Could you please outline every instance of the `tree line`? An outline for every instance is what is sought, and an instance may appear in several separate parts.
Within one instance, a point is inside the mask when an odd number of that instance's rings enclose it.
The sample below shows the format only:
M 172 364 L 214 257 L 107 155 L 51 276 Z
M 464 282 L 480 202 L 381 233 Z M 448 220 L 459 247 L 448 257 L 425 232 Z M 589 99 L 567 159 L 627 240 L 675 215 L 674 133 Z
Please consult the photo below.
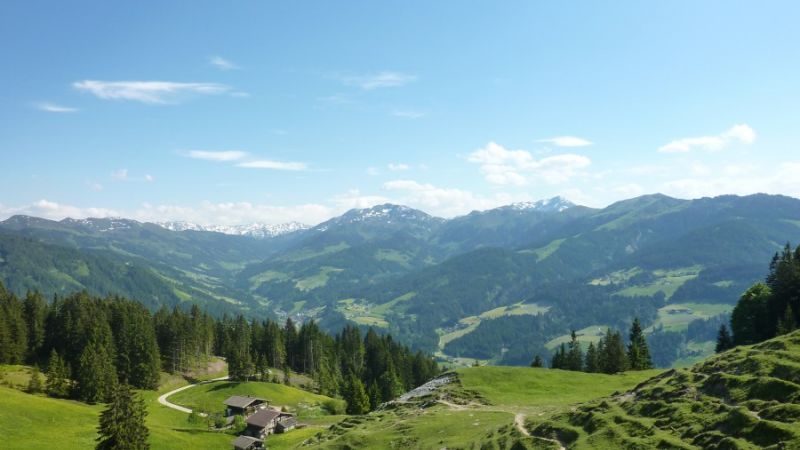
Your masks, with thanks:
M 590 342 L 584 354 L 576 332 L 572 330 L 570 342 L 561 344 L 553 354 L 550 364 L 550 368 L 593 373 L 605 373 L 612 374 L 630 370 L 647 370 L 653 367 L 652 358 L 639 319 L 635 318 L 630 328 L 627 348 L 621 333 L 608 328 L 597 344 Z M 535 367 L 544 367 L 544 362 L 540 355 L 536 355 L 530 366 Z
M 22 300 L 0 285 L 0 363 L 46 365 L 45 391 L 51 396 L 77 399 L 91 404 L 111 400 L 119 384 L 141 389 L 156 389 L 160 372 L 183 373 L 205 362 L 214 354 L 227 358 L 231 379 L 244 381 L 257 379 L 288 382 L 289 373 L 298 372 L 311 376 L 319 393 L 346 398 L 351 413 L 363 413 L 436 375 L 440 369 L 431 356 L 399 344 L 389 335 L 379 335 L 371 329 L 363 336 L 359 328 L 348 326 L 336 335 L 325 334 L 312 320 L 298 326 L 289 319 L 282 325 L 272 320 L 248 320 L 243 316 L 215 318 L 193 305 L 188 312 L 176 307 L 170 310 L 163 307 L 154 314 L 138 302 L 118 297 L 100 298 L 81 292 L 47 302 L 38 292 L 30 292 Z M 278 368 L 284 371 L 284 381 L 269 377 L 269 368 Z
M 720 326 L 717 339 L 717 352 L 724 351 L 737 345 L 753 344 L 794 331 L 800 323 L 800 245 L 794 249 L 787 243 L 782 251 L 775 254 L 769 266 L 769 272 L 764 282 L 757 283 L 749 288 L 740 298 L 731 315 L 730 323 L 731 330 L 724 324 Z

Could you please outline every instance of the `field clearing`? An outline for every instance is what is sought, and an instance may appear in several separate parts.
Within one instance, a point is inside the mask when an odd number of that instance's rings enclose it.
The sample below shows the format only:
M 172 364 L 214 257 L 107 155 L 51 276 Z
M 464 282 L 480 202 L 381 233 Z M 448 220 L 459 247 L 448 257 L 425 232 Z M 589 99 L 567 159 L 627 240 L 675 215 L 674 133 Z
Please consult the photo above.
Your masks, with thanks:
M 687 329 L 689 323 L 695 320 L 702 319 L 706 319 L 724 313 L 728 313 L 732 311 L 734 305 L 720 304 L 694 303 L 681 303 L 679 304 L 671 304 L 659 309 L 658 314 L 658 318 L 653 326 L 647 328 L 645 332 L 651 332 L 656 328 L 661 327 L 665 330 L 670 331 L 682 331 Z
M 607 325 L 592 325 L 590 326 L 576 331 L 577 339 L 582 345 L 584 352 L 586 347 L 591 342 L 597 344 L 602 336 L 604 336 L 608 327 Z M 563 343 L 567 343 L 571 341 L 571 334 L 565 334 L 549 341 L 544 346 L 550 350 L 553 350 Z
M 460 327 L 447 332 L 441 328 L 436 331 L 440 334 L 439 343 L 439 351 L 441 352 L 448 343 L 474 331 L 482 320 L 493 319 L 505 316 L 518 315 L 529 315 L 546 314 L 550 308 L 549 306 L 543 306 L 533 303 L 526 304 L 521 302 L 512 305 L 499 307 L 484 312 L 479 315 L 466 317 L 459 320 Z
M 657 279 L 649 284 L 630 286 L 616 292 L 615 295 L 631 297 L 636 296 L 652 296 L 659 292 L 663 293 L 668 300 L 684 283 L 697 277 L 703 268 L 702 266 L 692 266 L 683 268 L 666 270 L 655 270 L 651 273 Z

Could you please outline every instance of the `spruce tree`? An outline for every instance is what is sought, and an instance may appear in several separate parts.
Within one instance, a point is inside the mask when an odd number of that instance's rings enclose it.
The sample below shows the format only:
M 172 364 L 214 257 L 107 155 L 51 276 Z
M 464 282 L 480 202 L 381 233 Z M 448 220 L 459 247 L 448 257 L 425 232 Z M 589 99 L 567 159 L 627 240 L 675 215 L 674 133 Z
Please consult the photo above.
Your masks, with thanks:
M 776 335 L 782 335 L 790 333 L 796 329 L 797 327 L 795 320 L 794 313 L 791 305 L 787 303 L 785 310 L 781 318 L 778 320 L 776 328 Z
M 69 396 L 69 373 L 64 361 L 54 348 L 51 352 L 48 364 L 45 386 L 46 393 L 50 396 L 59 398 L 63 398 Z
M 602 365 L 602 372 L 612 374 L 627 370 L 628 363 L 625 349 L 621 334 L 617 331 L 613 332 L 608 328 L 603 343 L 603 353 L 601 357 Z
M 77 374 L 77 394 L 78 398 L 88 403 L 94 403 L 106 401 L 114 391 L 117 379 L 112 357 L 109 352 L 107 346 L 104 346 L 98 339 L 93 338 L 81 354 Z
M 147 414 L 146 408 L 143 400 L 132 392 L 128 385 L 120 384 L 112 393 L 110 402 L 105 410 L 101 414 L 99 422 L 99 434 L 96 450 L 144 450 L 149 449 L 148 437 L 149 432 L 145 424 L 145 418 Z
M 370 409 L 371 403 L 370 399 L 365 390 L 362 382 L 352 373 L 348 377 L 344 390 L 345 398 L 344 398 L 347 403 L 347 414 L 359 415 L 367 413 Z
M 584 371 L 591 373 L 595 373 L 600 371 L 600 365 L 597 348 L 595 346 L 593 342 L 590 342 L 586 353 L 585 358 Z
M 630 370 L 646 370 L 652 368 L 652 362 L 648 346 L 641 327 L 638 317 L 634 319 L 631 326 L 627 354 L 628 365 Z
M 35 365 L 31 372 L 31 377 L 28 384 L 27 389 L 28 393 L 40 393 L 43 389 L 41 376 L 39 368 Z
M 577 339 L 577 335 L 574 329 L 571 333 L 571 339 L 568 352 L 566 356 L 565 365 L 567 370 L 576 371 L 582 371 L 583 367 L 583 355 L 581 349 L 580 343 Z
M 726 325 L 722 324 L 719 329 L 716 344 L 715 352 L 720 353 L 729 349 L 733 347 L 733 340 Z
M 531 364 L 531 367 L 536 368 L 542 368 L 544 364 L 542 358 L 538 353 L 534 358 Z

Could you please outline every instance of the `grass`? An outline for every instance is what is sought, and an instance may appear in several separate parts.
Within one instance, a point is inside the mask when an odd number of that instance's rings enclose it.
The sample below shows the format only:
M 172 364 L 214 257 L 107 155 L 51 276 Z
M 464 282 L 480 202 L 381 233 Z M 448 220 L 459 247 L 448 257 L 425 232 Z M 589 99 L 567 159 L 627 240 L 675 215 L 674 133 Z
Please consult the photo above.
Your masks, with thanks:
M 216 382 L 198 386 L 178 393 L 169 398 L 172 403 L 207 412 L 217 412 L 223 410 L 223 401 L 233 395 L 249 395 L 266 399 L 273 406 L 284 406 L 297 413 L 299 417 L 320 415 L 320 405 L 330 397 L 316 394 L 292 387 L 274 383 L 264 382 Z
M 591 342 L 596 344 L 600 341 L 601 337 L 605 335 L 608 326 L 604 325 L 592 325 L 580 330 L 576 330 L 577 340 L 581 343 L 584 348 Z M 546 348 L 553 350 L 563 343 L 567 343 L 571 341 L 571 334 L 565 334 L 549 341 L 545 344 Z
M 319 269 L 319 273 L 305 278 L 299 279 L 295 282 L 295 289 L 306 292 L 325 286 L 329 280 L 330 274 L 343 271 L 343 269 L 328 266 L 324 266 Z
M 687 329 L 690 322 L 699 319 L 704 319 L 728 312 L 732 311 L 734 305 L 720 304 L 692 303 L 681 303 L 679 304 L 671 304 L 659 309 L 657 319 L 653 326 L 648 328 L 646 331 L 650 331 L 655 328 L 662 327 L 668 331 L 682 331 Z
M 551 417 L 529 417 L 528 427 L 534 435 L 561 441 L 562 445 L 569 448 L 668 448 L 673 449 L 704 448 L 748 449 L 763 448 L 800 448 L 800 331 L 752 346 L 741 346 L 708 359 L 688 369 L 669 370 L 640 384 L 626 393 L 588 402 Z
M 535 253 L 538 263 L 544 260 L 558 250 L 565 240 L 566 239 L 557 239 L 547 244 L 546 246 L 531 250 L 530 252 Z
M 477 393 L 492 404 L 517 407 L 560 407 L 609 395 L 616 391 L 628 389 L 645 380 L 662 372 L 661 370 L 638 371 L 612 375 L 565 371 L 553 369 L 499 366 L 486 366 L 475 368 L 465 368 L 457 370 L 462 387 Z

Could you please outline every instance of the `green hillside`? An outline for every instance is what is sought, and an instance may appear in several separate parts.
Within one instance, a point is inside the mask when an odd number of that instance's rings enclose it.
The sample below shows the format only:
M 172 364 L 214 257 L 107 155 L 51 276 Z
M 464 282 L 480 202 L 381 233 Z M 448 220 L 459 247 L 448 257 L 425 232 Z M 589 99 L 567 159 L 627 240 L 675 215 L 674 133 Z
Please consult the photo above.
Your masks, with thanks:
M 533 435 L 557 440 L 568 448 L 632 448 L 719 449 L 800 448 L 800 331 L 752 346 L 738 347 L 687 369 L 670 370 L 645 382 L 626 392 L 584 404 L 573 411 L 558 414 L 547 420 L 532 418 L 526 423 Z

